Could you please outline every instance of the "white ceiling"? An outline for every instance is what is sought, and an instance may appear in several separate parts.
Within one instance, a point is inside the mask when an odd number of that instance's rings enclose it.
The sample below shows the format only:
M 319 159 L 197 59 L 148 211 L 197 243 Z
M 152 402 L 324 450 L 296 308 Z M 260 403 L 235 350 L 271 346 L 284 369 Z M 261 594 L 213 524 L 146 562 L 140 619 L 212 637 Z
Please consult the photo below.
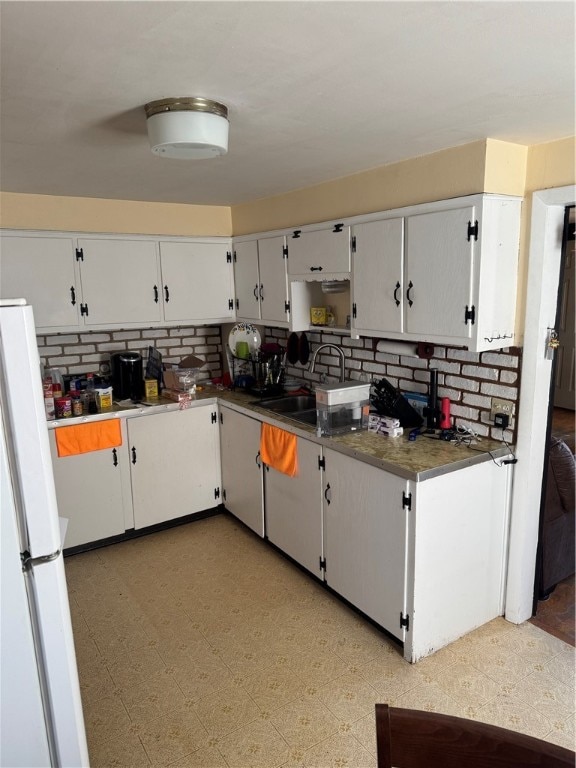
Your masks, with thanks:
M 488 137 L 529 145 L 575 135 L 574 2 L 360 2 L 208 1 L 185 0 L 36 2 L 6 0 L 0 4 L 1 109 L 0 114 L 0 185 L 4 191 L 169 202 L 232 205 L 286 192 L 389 163 Z M 230 142 L 228 156 L 204 161 L 180 161 L 154 157 L 148 148 L 144 103 L 172 96 L 203 96 L 224 102 L 230 109 Z

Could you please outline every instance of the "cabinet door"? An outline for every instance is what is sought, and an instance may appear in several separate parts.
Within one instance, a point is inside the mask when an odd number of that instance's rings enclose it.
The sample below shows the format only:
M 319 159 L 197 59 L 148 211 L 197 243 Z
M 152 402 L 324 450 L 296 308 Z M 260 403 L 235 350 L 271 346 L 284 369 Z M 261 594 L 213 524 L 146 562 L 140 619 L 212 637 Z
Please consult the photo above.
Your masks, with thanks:
M 226 509 L 260 536 L 264 537 L 264 522 L 262 468 L 259 451 L 261 422 L 224 407 L 221 410 L 221 456 L 223 493 Z
M 320 280 L 327 274 L 350 272 L 350 228 L 347 226 L 306 232 L 295 231 L 293 235 L 287 237 L 288 255 L 288 275 L 308 275 L 313 276 Z
M 131 475 L 135 528 L 138 529 L 215 507 L 218 503 L 220 483 L 219 435 L 216 416 L 216 406 L 201 406 L 187 409 L 131 418 L 128 425 Z
M 404 307 L 403 292 L 404 246 L 404 223 L 402 218 L 397 218 L 358 224 L 353 229 L 356 245 L 352 266 L 353 270 L 353 328 L 364 330 L 403 332 Z
M 72 238 L 58 237 L 31 237 L 3 235 L 1 239 L 0 258 L 0 298 L 25 298 L 33 307 L 36 329 L 48 329 L 79 326 L 79 304 L 81 300 L 79 286 L 76 280 L 74 264 L 74 246 Z
M 58 457 L 54 430 L 50 430 L 49 436 L 59 515 L 69 520 L 65 540 L 65 548 L 78 546 L 124 533 L 126 525 L 124 513 L 122 475 L 127 472 L 128 456 L 124 437 L 123 445 L 115 449 L 105 449 L 68 457 Z
M 406 220 L 406 267 L 405 278 L 406 320 L 405 330 L 411 334 L 420 334 L 422 338 L 428 338 L 432 335 L 447 336 L 463 339 L 471 338 L 472 324 L 465 319 L 466 308 L 472 309 L 472 280 L 474 272 L 474 237 L 468 237 L 468 224 L 476 219 L 474 205 L 456 209 L 409 216 Z
M 298 474 L 294 477 L 290 477 L 270 467 L 266 467 L 265 478 L 265 509 L 267 538 L 283 551 L 316 576 L 321 577 L 320 561 L 322 553 L 322 481 L 319 463 L 321 447 L 311 442 L 298 437 L 297 441 L 298 461 Z
M 205 323 L 231 319 L 234 313 L 233 306 L 233 288 L 232 263 L 228 259 L 227 246 L 221 243 L 189 242 L 161 242 L 160 246 L 163 290 L 164 294 L 164 317 L 166 321 L 177 322 L 200 322 Z
M 288 298 L 286 259 L 284 253 L 284 236 L 261 239 L 258 242 L 261 294 L 261 317 L 263 321 L 276 322 L 287 322 L 288 318 L 286 306 Z
M 324 499 L 324 549 L 326 561 L 326 581 L 330 587 L 402 641 L 405 631 L 400 625 L 400 614 L 405 612 L 406 594 L 407 512 L 402 505 L 402 495 L 407 489 L 407 481 L 377 468 L 325 448 Z
M 236 314 L 238 319 L 255 320 L 260 320 L 260 281 L 258 267 L 258 242 L 254 241 L 240 242 L 234 245 L 234 270 L 236 305 Z
M 116 324 L 158 324 L 161 319 L 161 301 L 156 244 L 151 240 L 78 239 L 78 247 L 83 250 L 80 265 L 83 300 L 85 307 L 84 320 L 85 326 L 94 326 Z

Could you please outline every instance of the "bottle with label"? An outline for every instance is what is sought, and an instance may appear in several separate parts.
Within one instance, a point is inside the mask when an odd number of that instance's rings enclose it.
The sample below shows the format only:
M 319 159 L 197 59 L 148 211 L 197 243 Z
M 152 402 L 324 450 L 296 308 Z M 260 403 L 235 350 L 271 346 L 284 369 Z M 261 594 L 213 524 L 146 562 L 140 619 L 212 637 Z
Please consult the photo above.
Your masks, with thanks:
M 94 373 L 87 373 L 86 395 L 86 399 L 87 409 L 88 413 L 93 414 L 98 412 L 96 400 L 95 384 L 94 379 Z

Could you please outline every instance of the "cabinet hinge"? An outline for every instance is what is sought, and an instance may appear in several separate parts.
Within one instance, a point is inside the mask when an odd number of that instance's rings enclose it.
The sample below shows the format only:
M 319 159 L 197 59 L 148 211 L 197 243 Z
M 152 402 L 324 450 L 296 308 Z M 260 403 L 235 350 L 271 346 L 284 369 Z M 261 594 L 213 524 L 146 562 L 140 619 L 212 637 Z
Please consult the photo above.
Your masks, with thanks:
M 284 259 L 287 259 L 288 257 L 288 248 L 287 246 L 283 246 L 282 253 Z
M 301 234 L 301 230 L 294 230 L 293 233 L 292 237 L 293 239 L 297 239 L 299 238 Z
M 285 312 L 289 312 L 290 310 L 290 303 L 289 301 L 285 301 Z
M 219 499 L 220 497 L 220 488 L 218 487 L 214 489 L 214 497 L 215 499 Z
M 232 253 L 231 251 L 227 251 L 226 255 L 226 259 L 227 263 L 232 263 Z M 234 261 L 236 261 L 236 252 L 234 252 Z
M 409 625 L 410 623 L 409 614 L 404 615 L 401 611 L 400 616 L 400 629 L 405 628 L 407 632 L 408 630 L 409 632 Z
M 225 489 L 223 489 L 222 494 L 222 498 L 223 502 L 226 502 L 227 498 Z
M 402 496 L 402 507 L 405 509 L 411 510 L 412 497 L 412 493 L 409 493 L 407 496 L 403 491 Z
M 338 233 L 342 232 L 344 224 L 343 223 L 339 223 L 335 225 L 334 226 L 332 232 L 334 233 Z
M 326 462 L 325 457 L 322 457 L 318 456 L 318 469 L 321 470 L 325 470 L 326 466 Z
M 475 308 L 474 304 L 470 309 L 466 304 L 465 313 L 465 323 L 466 325 L 470 321 L 473 326 L 475 322 Z
M 319 561 L 319 565 L 320 569 L 326 571 L 326 558 L 322 558 L 320 555 Z
M 479 228 L 477 219 L 475 220 L 474 225 L 470 222 L 468 222 L 467 236 L 467 240 L 470 241 L 472 236 L 477 242 L 478 238 Z
M 228 306 L 229 310 L 233 310 L 234 308 L 234 303 L 233 299 L 229 299 L 228 302 Z
M 219 417 L 220 423 L 223 424 L 223 416 L 222 412 L 220 412 Z
M 82 248 L 76 248 L 76 260 L 79 261 L 84 261 L 83 250 Z
M 351 252 L 354 253 L 356 252 L 356 236 L 352 236 L 351 241 Z
M 356 303 L 353 303 L 352 312 L 352 317 L 355 318 L 357 317 L 357 307 Z
M 217 423 L 217 414 L 216 412 L 212 412 L 211 415 L 211 423 Z
M 87 304 L 80 303 L 80 312 L 81 316 L 87 316 L 89 315 L 88 306 Z

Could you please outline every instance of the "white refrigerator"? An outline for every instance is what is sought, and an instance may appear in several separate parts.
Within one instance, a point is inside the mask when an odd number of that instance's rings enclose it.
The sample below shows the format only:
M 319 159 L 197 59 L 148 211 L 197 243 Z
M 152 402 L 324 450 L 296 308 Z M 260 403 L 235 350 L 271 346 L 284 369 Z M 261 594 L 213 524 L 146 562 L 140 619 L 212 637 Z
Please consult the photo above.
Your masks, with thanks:
M 32 307 L 23 300 L 0 301 L 0 505 L 1 514 L 0 651 L 0 767 L 5 768 L 24 768 L 56 766 L 80 768 L 89 765 L 62 551 L 62 542 L 54 484 Z

